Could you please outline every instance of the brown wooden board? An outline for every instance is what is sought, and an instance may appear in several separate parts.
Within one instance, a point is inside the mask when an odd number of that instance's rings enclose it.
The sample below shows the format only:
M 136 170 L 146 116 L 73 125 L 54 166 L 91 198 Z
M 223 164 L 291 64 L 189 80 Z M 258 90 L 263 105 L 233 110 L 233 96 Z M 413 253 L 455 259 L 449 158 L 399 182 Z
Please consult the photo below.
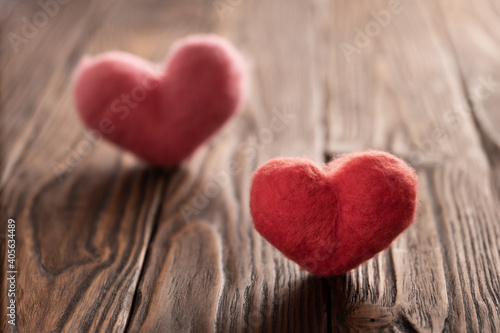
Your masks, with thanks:
M 44 11 L 39 2 L 7 0 L 0 5 L 0 216 L 2 332 L 74 332 L 101 331 L 126 332 L 285 331 L 500 332 L 500 33 L 500 1 L 431 0 L 289 1 L 280 0 L 90 1 L 71 0 L 57 8 L 35 32 L 23 26 Z M 72 71 L 82 54 L 95 54 L 113 49 L 127 51 L 161 64 L 173 41 L 188 34 L 207 32 L 223 35 L 236 45 L 251 67 L 249 98 L 243 112 L 180 167 L 166 171 L 150 167 L 102 140 L 92 138 L 77 119 L 71 93 Z M 386 251 L 342 277 L 318 278 L 302 271 L 254 231 L 248 205 L 252 171 L 275 156 L 306 156 L 323 163 L 339 154 L 369 148 L 389 151 L 403 158 L 416 168 L 420 180 L 418 219 Z M 7 219 L 16 220 L 16 327 L 7 323 Z M 12 43 L 12 33 L 23 36 L 23 31 L 33 33 L 20 44 Z

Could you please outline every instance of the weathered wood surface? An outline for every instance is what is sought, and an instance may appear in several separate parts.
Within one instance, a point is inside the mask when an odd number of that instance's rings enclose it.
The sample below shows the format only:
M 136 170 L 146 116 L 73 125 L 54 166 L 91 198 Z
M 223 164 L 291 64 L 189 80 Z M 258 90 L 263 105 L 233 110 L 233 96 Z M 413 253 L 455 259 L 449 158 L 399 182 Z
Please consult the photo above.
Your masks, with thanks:
M 2 272 L 7 268 L 5 235 L 8 217 L 16 220 L 17 319 L 15 328 L 6 322 L 6 272 L 1 277 L 2 330 L 23 332 L 128 331 L 159 332 L 190 331 L 347 331 L 500 332 L 500 171 L 500 2 L 491 0 L 389 1 L 374 0 L 254 1 L 216 0 L 218 12 L 211 1 L 83 1 L 73 0 L 65 4 L 16 51 L 8 37 L 11 32 L 22 35 L 23 17 L 30 19 L 42 10 L 37 1 L 5 1 L 1 4 L 0 89 L 1 244 Z M 211 144 L 198 150 L 186 164 L 175 170 L 154 170 L 104 142 L 90 139 L 76 117 L 71 98 L 71 72 L 80 56 L 119 48 L 161 63 L 174 39 L 197 32 L 215 32 L 232 40 L 252 65 L 251 93 L 246 109 Z M 415 224 L 397 239 L 391 248 L 345 276 L 326 279 L 312 277 L 284 258 L 253 230 L 248 206 L 250 177 L 255 168 L 274 156 L 309 156 L 322 162 L 339 153 L 368 148 L 384 149 L 403 157 L 417 169 L 420 178 L 419 215 Z M 364 40 L 356 36 L 358 29 L 370 31 Z M 375 13 L 390 12 L 376 23 Z

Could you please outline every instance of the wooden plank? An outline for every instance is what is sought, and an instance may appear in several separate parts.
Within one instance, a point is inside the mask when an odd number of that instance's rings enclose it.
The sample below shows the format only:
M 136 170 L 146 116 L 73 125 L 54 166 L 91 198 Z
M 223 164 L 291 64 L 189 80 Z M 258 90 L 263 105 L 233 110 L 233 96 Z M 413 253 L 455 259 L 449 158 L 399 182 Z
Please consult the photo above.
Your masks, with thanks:
M 16 53 L 5 34 L 19 29 L 22 16 L 32 17 L 40 8 L 36 1 L 23 1 L 7 19 L 0 21 L 0 75 L 1 87 L 0 198 L 2 234 L 8 217 L 17 219 L 17 327 L 19 331 L 187 331 L 481 331 L 500 331 L 500 263 L 499 240 L 500 145 L 496 107 L 500 94 L 495 87 L 485 99 L 476 94 L 483 81 L 499 81 L 498 2 L 482 0 L 473 5 L 463 1 L 355 1 L 197 1 L 172 2 L 130 0 L 103 2 L 69 2 Z M 129 154 L 89 137 L 76 118 L 70 92 L 70 72 L 81 55 L 119 48 L 161 63 L 174 39 L 199 31 L 220 33 L 234 42 L 253 66 L 248 106 L 212 143 L 198 150 L 190 160 L 176 170 L 162 171 L 146 167 Z M 368 147 L 392 151 L 416 166 L 420 180 L 420 211 L 415 225 L 397 239 L 391 248 L 345 276 L 326 279 L 314 278 L 283 257 L 254 231 L 248 207 L 250 176 L 257 166 L 274 157 L 307 155 L 320 162 L 336 154 Z M 350 56 L 343 43 L 356 45 L 357 28 L 365 30 L 366 40 Z M 2 331 L 15 330 L 2 321 Z M 6 258 L 3 238 L 0 254 Z M 5 310 L 8 301 L 2 298 L 0 305 Z
M 500 187 L 499 151 L 500 143 L 500 114 L 497 109 L 500 102 L 500 68 L 497 55 L 500 50 L 500 42 L 496 33 L 500 27 L 499 19 L 500 13 L 500 6 L 498 2 L 492 1 L 482 1 L 473 7 L 469 2 L 460 1 L 440 1 L 449 33 L 457 58 L 468 103 L 472 108 L 474 118 L 480 131 L 483 147 L 486 151 L 493 175 L 493 180 L 495 184 L 496 196 L 499 197 Z M 463 114 L 457 110 L 454 115 L 453 121 L 458 122 L 462 120 Z
M 323 92 L 315 63 L 316 40 L 311 5 L 298 2 L 262 1 L 258 2 L 243 2 L 227 14 L 212 30 L 233 40 L 253 65 L 251 90 L 248 106 L 242 115 L 236 119 L 212 145 L 201 149 L 174 179 L 168 188 L 163 214 L 151 246 L 137 295 L 134 312 L 129 327 L 131 331 L 182 331 L 199 328 L 198 323 L 204 323 L 205 330 L 232 331 L 326 329 L 330 310 L 322 280 L 309 277 L 286 259 L 259 236 L 252 227 L 248 206 L 250 175 L 256 166 L 279 154 L 296 155 L 308 154 L 320 161 L 323 157 L 321 122 L 323 117 L 321 106 Z M 192 239 L 198 239 L 208 247 L 188 257 L 174 254 L 188 246 Z M 201 295 L 197 285 L 204 285 L 207 292 L 215 296 L 209 299 Z M 211 194 L 209 186 L 218 189 Z M 201 305 L 206 311 L 198 312 Z M 190 269 L 185 268 L 189 259 Z
M 7 163 L 2 171 L 2 207 L 2 227 L 9 217 L 16 220 L 17 264 L 17 326 L 13 327 L 2 321 L 3 331 L 49 331 L 102 330 L 123 331 L 127 322 L 136 285 L 161 202 L 161 198 L 168 175 L 163 171 L 143 169 L 129 154 L 120 154 L 117 150 L 87 134 L 76 118 L 71 97 L 71 72 L 80 56 L 90 48 L 87 44 L 102 51 L 112 46 L 100 37 L 110 37 L 110 28 L 104 23 L 115 9 L 113 2 L 72 2 L 60 7 L 58 14 L 53 17 L 17 52 L 2 38 L 3 69 L 2 91 L 6 96 L 2 101 L 5 122 L 2 131 L 7 139 L 3 141 Z M 19 16 L 31 17 L 42 10 L 34 1 L 28 9 L 8 19 L 7 31 L 20 32 Z M 1 298 L 2 309 L 6 308 L 7 298 Z M 101 29 L 96 40 L 91 37 Z M 121 40 L 115 33 L 116 42 Z M 2 289 L 6 284 L 2 278 Z
M 346 316 L 337 316 L 337 324 L 344 328 L 432 331 L 495 330 L 498 322 L 498 311 L 494 310 L 499 289 L 493 289 L 500 274 L 491 272 L 491 267 L 498 267 L 496 245 L 491 245 L 497 232 L 495 212 L 497 205 L 489 193 L 489 167 L 462 86 L 453 48 L 450 44 L 440 8 L 430 1 L 421 2 L 401 1 L 389 18 L 375 30 L 377 20 L 372 12 L 390 11 L 390 4 L 384 1 L 356 2 L 335 2 L 326 15 L 335 15 L 334 23 L 326 24 L 328 40 L 332 40 L 330 51 L 327 55 L 327 77 L 333 97 L 329 106 L 328 119 L 327 152 L 331 154 L 367 147 L 388 150 L 404 157 L 419 170 L 420 183 L 420 213 L 415 225 L 398 238 L 390 250 L 348 275 L 346 280 L 331 280 L 332 298 L 341 295 L 335 308 Z M 358 43 L 358 52 L 349 57 L 338 47 L 344 43 L 355 45 L 355 27 L 362 29 L 374 29 L 366 44 Z M 460 115 L 462 121 L 452 125 L 447 117 L 462 105 L 466 112 Z M 484 192 L 470 203 L 464 200 L 472 189 L 484 188 Z M 378 261 L 393 263 L 374 273 L 369 267 L 379 266 Z M 481 271 L 488 271 L 486 279 Z M 386 290 L 394 290 L 392 297 Z
M 468 277 L 473 283 L 464 278 L 454 287 L 470 292 L 473 296 L 471 302 L 479 315 L 477 320 L 472 316 L 466 316 L 469 327 L 483 331 L 500 331 L 500 241 L 500 228 L 497 223 L 500 219 L 500 181 L 500 140 L 498 104 L 500 100 L 500 67 L 498 63 L 498 53 L 500 49 L 500 40 L 495 32 L 499 27 L 500 7 L 498 2 L 490 1 L 481 1 L 472 6 L 468 2 L 458 1 L 452 4 L 448 1 L 440 1 L 447 28 L 459 65 L 463 86 L 471 113 L 477 127 L 486 156 L 489 168 L 480 172 L 481 182 L 470 185 L 468 191 L 460 191 L 458 210 L 462 228 L 467 231 L 464 236 L 464 248 L 474 255 L 463 255 L 464 250 L 458 249 L 458 256 L 465 258 L 458 267 L 463 271 L 463 277 Z M 454 111 L 453 123 L 460 123 L 464 116 L 461 108 Z M 458 232 L 452 229 L 453 235 Z M 456 191 L 452 188 L 448 191 Z

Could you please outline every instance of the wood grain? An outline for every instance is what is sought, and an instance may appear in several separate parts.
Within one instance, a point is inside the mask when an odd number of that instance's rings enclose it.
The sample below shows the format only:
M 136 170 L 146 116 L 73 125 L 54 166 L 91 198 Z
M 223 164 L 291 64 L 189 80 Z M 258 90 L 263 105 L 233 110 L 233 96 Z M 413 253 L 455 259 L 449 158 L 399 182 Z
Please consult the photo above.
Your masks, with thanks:
M 132 332 L 277 331 L 500 332 L 500 117 L 498 111 L 500 100 L 499 30 L 500 3 L 494 0 L 386 1 L 381 0 L 247 1 L 85 1 L 73 0 L 64 5 L 17 53 L 8 38 L 10 32 L 20 33 L 24 17 L 30 18 L 42 9 L 35 0 L 15 3 L 10 14 L 0 20 L 0 184 L 2 274 L 6 267 L 5 229 L 8 217 L 16 219 L 17 321 L 15 328 L 2 319 L 2 332 L 82 332 L 93 331 Z M 154 169 L 101 140 L 93 140 L 77 120 L 71 96 L 71 72 L 80 56 L 118 48 L 161 63 L 174 39 L 197 32 L 212 32 L 227 37 L 240 49 L 252 67 L 249 99 L 245 110 L 211 142 L 198 150 L 186 164 L 171 170 Z M 324 163 L 338 154 L 367 148 L 386 150 L 403 157 L 416 168 L 420 179 L 418 220 L 394 242 L 392 247 L 344 276 L 322 279 L 305 273 L 266 242 L 253 228 L 248 206 L 251 173 L 274 156 L 307 156 Z M 6 281 L 2 275 L 2 310 L 7 307 Z M 357 29 L 365 31 L 366 43 L 358 44 Z M 345 44 L 357 47 L 352 55 L 346 55 Z
M 498 272 L 485 280 L 468 272 L 488 272 L 488 267 L 498 267 L 496 245 L 482 246 L 485 241 L 477 235 L 496 231 L 496 220 L 492 217 L 488 223 L 481 223 L 479 215 L 496 211 L 498 197 L 492 197 L 486 156 L 481 144 L 467 98 L 463 93 L 462 77 L 456 66 L 455 54 L 449 40 L 447 27 L 442 24 L 442 14 L 447 14 L 446 9 L 430 3 L 406 2 L 388 25 L 350 65 L 339 52 L 329 52 L 330 78 L 335 98 L 329 113 L 331 117 L 329 149 L 331 154 L 349 149 L 367 147 L 388 150 L 405 157 L 418 168 L 421 183 L 420 198 L 421 207 L 419 218 L 413 227 L 396 241 L 390 251 L 382 254 L 379 259 L 389 254 L 393 267 L 384 271 L 393 275 L 388 278 L 380 273 L 374 274 L 361 267 L 341 293 L 350 293 L 342 307 L 352 307 L 352 315 L 347 316 L 347 325 L 351 326 L 357 323 L 366 329 L 375 325 L 359 317 L 359 311 L 364 314 L 376 304 L 376 315 L 380 308 L 390 306 L 387 312 L 390 319 L 382 321 L 381 327 L 422 331 L 481 331 L 488 327 L 494 331 L 499 322 L 495 300 L 498 295 L 497 289 L 488 286 L 497 283 Z M 359 10 L 359 4 L 349 4 L 345 1 L 337 6 L 342 10 L 341 27 L 361 25 L 370 20 L 371 12 Z M 352 32 L 339 29 L 330 38 L 337 38 L 332 45 L 337 47 Z M 472 188 L 478 188 L 488 194 L 463 201 Z M 392 301 L 384 292 L 386 288 L 398 290 Z M 386 3 L 381 1 L 373 4 L 375 11 L 386 9 Z M 359 298 L 359 289 L 375 298 Z M 381 275 L 373 284 L 367 284 L 374 275 Z M 481 208 L 474 207 L 478 202 L 489 203 Z M 485 260 L 490 263 L 486 266 L 474 264 Z M 342 85 L 335 83 L 342 77 Z M 484 307 L 477 304 L 479 298 Z M 481 247 L 489 249 L 480 252 Z

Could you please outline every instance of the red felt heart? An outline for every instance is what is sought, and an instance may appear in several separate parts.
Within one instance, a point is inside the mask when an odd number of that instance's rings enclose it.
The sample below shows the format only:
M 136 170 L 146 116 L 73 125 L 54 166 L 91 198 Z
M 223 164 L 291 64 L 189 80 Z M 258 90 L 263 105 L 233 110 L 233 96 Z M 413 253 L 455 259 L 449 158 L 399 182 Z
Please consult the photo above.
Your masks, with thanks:
M 389 246 L 393 239 L 413 222 L 416 214 L 418 181 L 415 171 L 403 161 L 388 153 L 372 151 L 342 155 L 322 168 L 306 158 L 277 158 L 268 162 L 257 170 L 253 176 L 250 201 L 251 212 L 256 230 L 287 257 L 296 262 L 304 269 L 318 276 L 330 276 L 344 274 Z
M 209 138 L 232 116 L 241 108 L 245 92 L 246 72 L 242 58 L 230 43 L 219 37 L 212 35 L 198 35 L 188 37 L 174 44 L 163 70 L 156 70 L 152 63 L 126 53 L 110 52 L 91 58 L 82 59 L 75 73 L 74 96 L 80 117 L 87 126 L 102 133 L 105 138 L 116 144 L 133 152 L 143 159 L 153 164 L 166 167 L 177 165 Z

